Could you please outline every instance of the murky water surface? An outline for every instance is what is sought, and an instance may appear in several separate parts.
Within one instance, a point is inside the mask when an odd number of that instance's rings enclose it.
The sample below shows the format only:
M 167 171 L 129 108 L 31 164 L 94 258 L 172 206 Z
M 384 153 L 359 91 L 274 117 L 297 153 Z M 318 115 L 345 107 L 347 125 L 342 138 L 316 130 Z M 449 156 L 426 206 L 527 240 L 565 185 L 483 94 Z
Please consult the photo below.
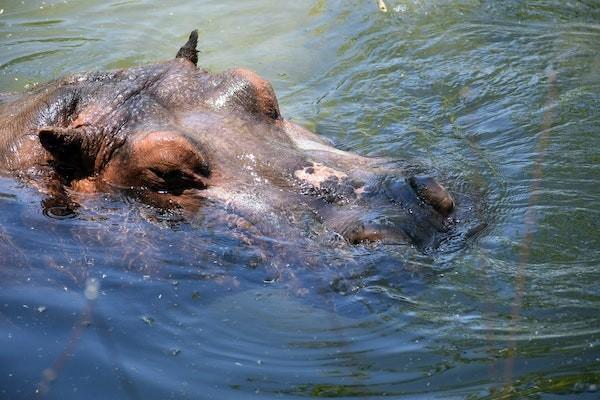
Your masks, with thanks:
M 285 115 L 335 141 L 342 148 L 368 155 L 420 160 L 442 172 L 450 188 L 476 204 L 485 228 L 461 246 L 425 255 L 408 246 L 391 250 L 369 245 L 317 254 L 292 242 L 267 247 L 266 261 L 215 218 L 189 222 L 176 213 L 157 210 L 122 196 L 98 196 L 88 199 L 73 216 L 45 205 L 43 195 L 7 176 L 0 179 L 0 398 L 99 399 L 359 397 L 424 398 L 597 398 L 600 394 L 600 150 L 600 4 L 596 1 L 386 0 L 388 13 L 379 12 L 376 0 L 238 1 L 39 1 L 1 0 L 0 5 L 0 92 L 15 91 L 77 71 L 115 69 L 171 58 L 193 28 L 201 31 L 200 65 L 214 72 L 237 65 L 252 68 L 273 82 Z

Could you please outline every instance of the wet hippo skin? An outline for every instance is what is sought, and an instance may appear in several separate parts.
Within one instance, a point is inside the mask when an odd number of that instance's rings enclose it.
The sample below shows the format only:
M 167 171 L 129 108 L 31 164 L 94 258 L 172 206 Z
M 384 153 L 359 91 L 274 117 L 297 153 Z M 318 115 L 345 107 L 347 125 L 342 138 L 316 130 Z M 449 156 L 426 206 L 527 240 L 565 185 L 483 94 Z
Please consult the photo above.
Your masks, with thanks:
M 158 207 L 174 207 L 193 213 L 208 202 L 225 204 L 247 224 L 254 226 L 263 234 L 285 236 L 292 231 L 302 231 L 307 224 L 322 227 L 319 231 L 338 235 L 351 244 L 378 241 L 385 243 L 411 243 L 421 248 L 432 246 L 450 229 L 455 203 L 451 194 L 433 178 L 419 173 L 407 163 L 365 157 L 337 149 L 315 134 L 283 118 L 274 92 L 268 81 L 247 69 L 233 69 L 214 74 L 197 68 L 197 34 L 195 30 L 173 60 L 146 66 L 107 72 L 81 73 L 39 86 L 24 94 L 6 96 L 0 106 L 0 169 L 34 185 L 50 196 L 83 196 L 87 193 L 134 190 L 142 200 Z

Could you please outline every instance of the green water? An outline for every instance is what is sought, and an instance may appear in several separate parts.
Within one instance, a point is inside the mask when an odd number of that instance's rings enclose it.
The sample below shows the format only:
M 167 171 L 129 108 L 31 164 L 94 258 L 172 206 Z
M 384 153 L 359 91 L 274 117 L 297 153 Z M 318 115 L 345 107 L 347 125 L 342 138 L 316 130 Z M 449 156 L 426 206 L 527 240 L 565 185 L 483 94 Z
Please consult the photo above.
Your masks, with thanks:
M 425 256 L 408 247 L 390 263 L 359 248 L 337 267 L 314 271 L 299 265 L 285 266 L 309 290 L 300 290 L 291 280 L 266 284 L 269 266 L 247 267 L 253 251 L 228 238 L 219 226 L 186 226 L 121 199 L 97 197 L 75 219 L 57 220 L 42 214 L 42 195 L 10 178 L 0 178 L 0 398 L 212 398 L 216 399 L 326 397 L 351 398 L 567 398 L 596 399 L 600 391 L 600 122 L 600 1 L 480 1 L 386 0 L 388 13 L 379 12 L 376 0 L 266 1 L 26 1 L 0 0 L 0 92 L 13 92 L 77 71 L 123 68 L 171 58 L 194 27 L 200 31 L 200 66 L 216 72 L 236 65 L 251 68 L 273 83 L 284 115 L 334 141 L 341 148 L 363 154 L 418 160 L 433 167 L 445 177 L 451 190 L 471 199 L 486 227 L 460 249 Z M 85 284 L 100 287 L 99 297 L 84 297 Z

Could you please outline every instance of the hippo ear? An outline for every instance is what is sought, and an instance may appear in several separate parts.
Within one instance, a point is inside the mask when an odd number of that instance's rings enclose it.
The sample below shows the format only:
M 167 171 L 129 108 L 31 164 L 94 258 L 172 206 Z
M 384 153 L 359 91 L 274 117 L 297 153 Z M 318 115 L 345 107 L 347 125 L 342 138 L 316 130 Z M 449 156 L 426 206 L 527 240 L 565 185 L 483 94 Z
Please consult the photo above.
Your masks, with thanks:
M 198 34 L 197 30 L 193 30 L 191 33 L 187 42 L 184 46 L 180 48 L 175 58 L 182 58 L 187 60 L 191 62 L 196 66 L 198 61 L 197 48 Z
M 88 132 L 83 128 L 44 127 L 39 129 L 38 134 L 41 145 L 51 154 L 57 164 L 68 167 L 78 176 L 88 176 L 93 172 L 96 152 Z

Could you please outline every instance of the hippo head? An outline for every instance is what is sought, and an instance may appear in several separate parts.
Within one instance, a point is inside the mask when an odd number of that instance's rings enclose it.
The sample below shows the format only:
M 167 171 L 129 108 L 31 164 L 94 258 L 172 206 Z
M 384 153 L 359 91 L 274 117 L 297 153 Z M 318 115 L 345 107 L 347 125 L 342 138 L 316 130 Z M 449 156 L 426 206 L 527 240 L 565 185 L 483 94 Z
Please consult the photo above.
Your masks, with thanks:
M 455 204 L 452 196 L 437 182 L 409 165 L 382 159 L 367 158 L 337 149 L 315 134 L 281 117 L 277 100 L 271 85 L 253 72 L 243 69 L 235 69 L 215 74 L 197 68 L 197 34 L 195 30 L 174 59 L 158 64 L 104 73 L 83 73 L 52 83 L 34 94 L 44 101 L 35 120 L 39 142 L 45 151 L 47 164 L 66 187 L 77 193 L 126 189 L 133 189 L 154 203 L 194 210 L 205 200 L 226 204 L 251 224 L 272 232 L 284 232 L 295 225 L 317 224 L 353 243 L 372 241 L 415 243 L 420 247 L 431 246 L 448 230 Z

